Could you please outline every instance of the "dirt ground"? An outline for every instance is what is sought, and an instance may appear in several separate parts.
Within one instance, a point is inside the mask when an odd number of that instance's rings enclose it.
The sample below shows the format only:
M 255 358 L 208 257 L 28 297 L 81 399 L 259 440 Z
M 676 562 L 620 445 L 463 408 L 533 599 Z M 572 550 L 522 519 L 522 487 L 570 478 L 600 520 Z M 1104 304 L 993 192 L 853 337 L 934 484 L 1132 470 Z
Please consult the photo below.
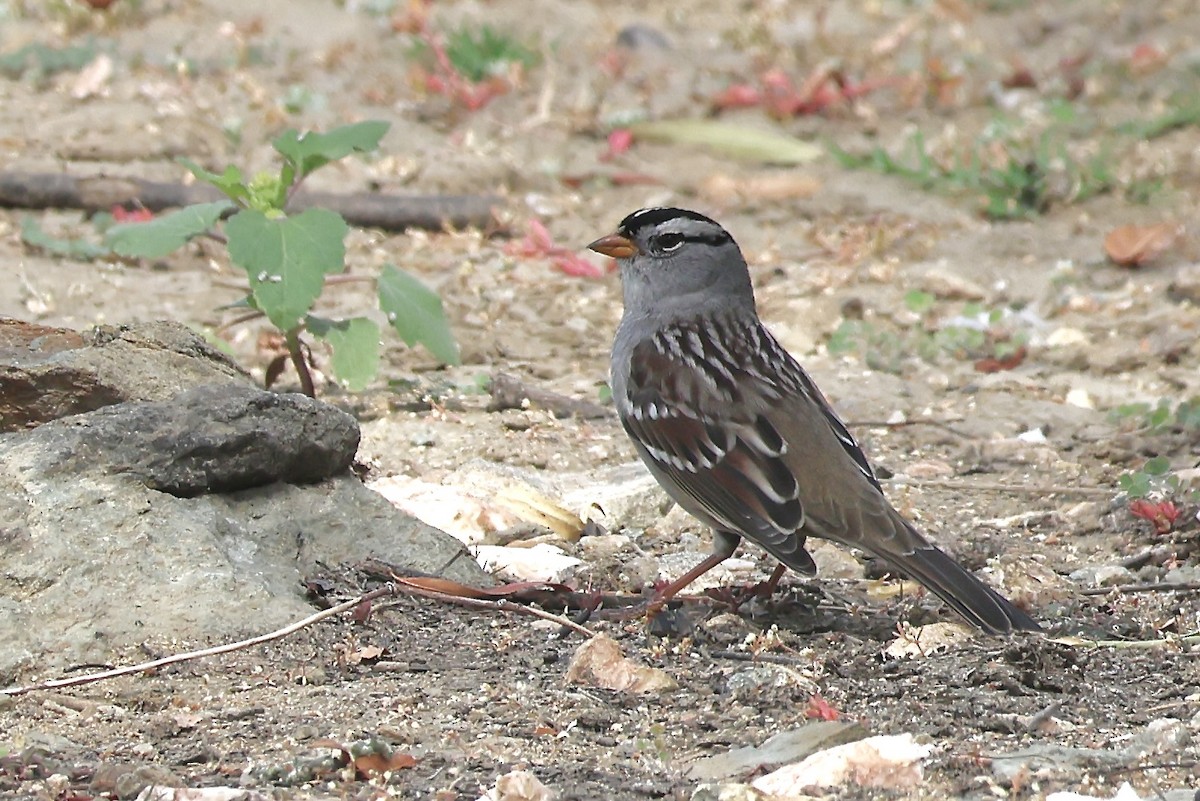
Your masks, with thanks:
M 0 149 L 6 169 L 182 179 L 181 154 L 211 167 L 271 165 L 270 137 L 286 126 L 322 129 L 367 118 L 393 123 L 377 158 L 342 162 L 314 176 L 317 189 L 503 194 L 502 221 L 517 238 L 536 217 L 559 244 L 580 249 L 638 207 L 668 203 L 702 209 L 730 228 L 751 261 L 762 316 L 814 375 L 886 477 L 892 501 L 970 567 L 981 570 L 1045 624 L 1049 634 L 982 639 L 914 660 L 882 655 L 899 626 L 951 618 L 931 599 L 829 555 L 830 575 L 807 583 L 792 577 L 773 604 L 754 604 L 735 617 L 697 603 L 687 636 L 658 637 L 641 623 L 592 622 L 640 662 L 667 671 L 679 689 L 648 697 L 565 683 L 565 668 L 581 639 L 529 618 L 402 599 L 360 623 L 339 617 L 270 645 L 131 678 L 0 701 L 0 793 L 6 797 L 128 797 L 146 782 L 245 786 L 282 798 L 476 798 L 508 770 L 526 767 L 562 798 L 689 798 L 699 782 L 686 774 L 689 763 L 808 723 L 816 696 L 875 734 L 915 733 L 936 747 L 917 788 L 835 788 L 836 798 L 1038 798 L 1059 789 L 1110 797 L 1126 781 L 1142 796 L 1200 788 L 1200 663 L 1185 638 L 1200 631 L 1197 504 L 1187 501 L 1169 533 L 1131 514 L 1117 477 L 1162 454 L 1177 471 L 1197 465 L 1197 431 L 1114 418 L 1118 405 L 1200 397 L 1200 299 L 1196 240 L 1186 232 L 1151 263 L 1131 271 L 1105 259 L 1103 238 L 1117 226 L 1194 220 L 1200 179 L 1200 128 L 1190 125 L 1106 150 L 1105 130 L 1162 116 L 1194 82 L 1200 59 L 1200 19 L 1189 0 L 1123 4 L 992 2 L 603 3 L 584 0 L 431 3 L 435 27 L 480 21 L 517 34 L 542 56 L 514 89 L 477 112 L 421 90 L 402 23 L 423 4 L 263 0 L 118 0 L 105 14 L 71 3 L 1 3 L 0 53 L 31 43 L 93 46 L 113 59 L 113 74 L 91 86 L 78 70 L 0 78 Z M 620 298 L 618 280 L 568 277 L 546 259 L 511 256 L 505 234 L 354 231 L 348 271 L 364 275 L 393 260 L 441 292 L 463 350 L 463 366 L 439 370 L 427 354 L 390 339 L 379 386 L 361 396 L 325 395 L 361 414 L 371 472 L 437 482 L 481 458 L 586 487 L 588 477 L 636 459 L 615 418 L 558 420 L 541 411 L 489 413 L 481 381 L 499 370 L 570 397 L 600 400 Z M 726 111 L 721 118 L 866 153 L 876 145 L 898 155 L 917 130 L 940 152 L 966 152 L 999 123 L 1038 129 L 1050 100 L 1066 98 L 1079 115 L 1070 132 L 1076 152 L 1107 158 L 1118 188 L 1084 199 L 1068 185 L 1028 220 L 985 220 L 978 192 L 924 191 L 898 177 L 845 168 L 829 156 L 795 169 L 763 166 L 687 146 L 642 142 L 606 161 L 606 126 L 628 116 L 703 117 L 714 94 L 777 67 L 799 84 L 825 64 L 870 89 L 855 99 L 775 123 L 759 108 Z M 73 236 L 89 229 L 77 211 L 0 211 L 0 314 L 73 327 L 167 317 L 215 330 L 241 291 L 221 248 L 203 241 L 157 264 L 56 258 L 21 243 L 20 224 L 32 212 L 48 232 Z M 936 325 L 961 313 L 969 300 L 1005 316 L 1000 327 L 1028 338 L 1024 360 L 992 373 L 976 363 L 996 354 L 944 347 L 922 355 Z M 369 779 L 329 768 L 328 739 L 346 744 L 374 739 L 415 758 L 416 765 Z M 649 558 L 705 549 L 703 530 L 649 524 L 623 532 Z M 644 576 L 618 558 L 598 559 L 583 573 L 592 588 L 637 591 Z M 254 324 L 222 331 L 243 363 L 261 372 L 268 358 Z M 185 637 L 115 655 L 118 665 L 210 642 Z M 1031 749 L 1046 758 L 1016 772 L 999 771 L 995 757 Z M 336 597 L 351 597 L 366 586 L 353 573 L 330 566 Z M 360 310 L 366 298 L 347 286 L 326 303 L 328 312 Z M 843 349 L 849 319 L 877 333 Z M 747 547 L 751 578 L 769 573 L 771 562 Z M 642 25 L 635 49 L 617 48 L 618 31 Z M 934 302 L 932 312 L 913 311 L 913 289 Z M 1136 592 L 1136 585 L 1163 581 L 1178 589 Z

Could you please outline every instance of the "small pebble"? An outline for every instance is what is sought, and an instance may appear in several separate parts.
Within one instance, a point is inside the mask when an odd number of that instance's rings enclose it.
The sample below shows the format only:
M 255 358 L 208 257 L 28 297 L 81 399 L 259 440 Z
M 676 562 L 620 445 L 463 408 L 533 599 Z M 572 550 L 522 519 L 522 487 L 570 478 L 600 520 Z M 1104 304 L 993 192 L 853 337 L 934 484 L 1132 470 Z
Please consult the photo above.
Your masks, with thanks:
M 1097 566 L 1086 566 L 1071 572 L 1069 578 L 1079 584 L 1090 587 L 1106 587 L 1134 583 L 1136 579 L 1133 573 L 1128 569 L 1120 565 L 1101 565 Z
M 617 45 L 633 50 L 671 50 L 671 43 L 665 34 L 655 28 L 642 24 L 631 24 L 621 29 L 616 38 Z

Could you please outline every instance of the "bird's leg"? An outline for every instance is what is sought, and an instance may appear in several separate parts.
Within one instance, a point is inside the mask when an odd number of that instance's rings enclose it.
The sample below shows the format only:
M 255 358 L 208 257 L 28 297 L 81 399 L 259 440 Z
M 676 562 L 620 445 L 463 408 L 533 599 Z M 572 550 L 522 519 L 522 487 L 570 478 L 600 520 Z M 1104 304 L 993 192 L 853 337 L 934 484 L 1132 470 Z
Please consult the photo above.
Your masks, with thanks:
M 745 588 L 734 598 L 733 607 L 736 611 L 743 604 L 755 597 L 770 598 L 774 594 L 783 575 L 787 569 L 787 565 L 779 562 L 774 569 L 770 577 L 765 581 Z
M 740 542 L 740 537 L 733 533 L 722 531 L 714 531 L 714 545 L 712 553 L 686 573 L 657 592 L 646 608 L 647 617 L 653 616 L 672 598 L 694 581 L 733 555 Z

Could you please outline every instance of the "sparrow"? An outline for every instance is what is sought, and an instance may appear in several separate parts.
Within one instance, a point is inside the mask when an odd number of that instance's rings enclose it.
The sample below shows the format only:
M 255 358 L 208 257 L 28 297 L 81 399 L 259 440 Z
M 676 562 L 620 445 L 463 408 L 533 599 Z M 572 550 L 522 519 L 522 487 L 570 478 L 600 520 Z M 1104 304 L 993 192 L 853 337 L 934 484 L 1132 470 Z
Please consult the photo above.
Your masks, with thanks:
M 690 583 L 732 555 L 743 537 L 762 547 L 780 562 L 768 584 L 773 587 L 786 568 L 811 577 L 817 569 L 805 546 L 807 537 L 818 537 L 871 553 L 928 588 L 970 623 L 989 633 L 1040 629 L 1038 623 L 935 546 L 890 505 L 862 449 L 801 365 L 777 341 L 759 319 L 747 264 L 739 246 L 723 227 L 702 213 L 678 208 L 645 208 L 629 214 L 612 233 L 587 246 L 618 261 L 625 304 L 611 353 L 611 390 L 619 417 L 642 461 L 672 499 L 714 532 L 713 553 L 656 594 L 649 609 L 656 610 Z

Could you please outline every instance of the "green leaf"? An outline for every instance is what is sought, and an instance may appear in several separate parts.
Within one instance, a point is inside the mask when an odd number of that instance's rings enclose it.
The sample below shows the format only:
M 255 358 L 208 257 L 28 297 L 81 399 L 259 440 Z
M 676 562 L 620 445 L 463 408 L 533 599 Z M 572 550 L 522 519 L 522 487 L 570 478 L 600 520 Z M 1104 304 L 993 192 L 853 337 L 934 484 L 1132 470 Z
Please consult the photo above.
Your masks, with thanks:
M 197 178 L 215 187 L 234 201 L 246 200 L 249 196 L 249 190 L 245 183 L 241 170 L 235 166 L 229 165 L 221 175 L 209 171 L 187 158 L 179 158 L 178 161 L 190 171 Z
M 1164 426 L 1170 421 L 1172 414 L 1168 403 L 1164 402 L 1158 403 L 1160 404 L 1147 415 L 1147 422 L 1150 427 L 1155 428 L 1159 428 Z
M 905 294 L 904 300 L 906 307 L 911 311 L 915 313 L 922 313 L 930 309 L 937 300 L 933 294 L 919 290 L 912 290 Z
M 51 254 L 87 261 L 109 255 L 110 250 L 86 239 L 80 238 L 65 238 L 55 237 L 45 232 L 36 218 L 29 216 L 23 219 L 21 225 L 21 240 L 26 244 Z
M 29 77 L 39 81 L 59 72 L 80 70 L 94 59 L 97 51 L 95 43 L 90 41 L 84 45 L 55 48 L 37 42 L 28 44 L 14 51 L 0 56 L 0 75 L 13 79 Z
M 245 206 L 263 212 L 271 219 L 282 215 L 288 199 L 288 191 L 291 185 L 290 180 L 287 176 L 276 175 L 268 172 L 259 172 L 246 185 L 247 194 Z
M 313 208 L 294 216 L 270 218 L 258 210 L 241 210 L 224 224 L 231 259 L 245 270 L 250 282 L 255 303 L 281 332 L 291 330 L 307 313 L 322 291 L 326 275 L 341 272 L 344 268 L 345 249 L 343 241 L 349 229 L 341 216 L 325 209 Z
M 1170 471 L 1170 461 L 1167 457 L 1159 456 L 1148 460 L 1143 467 L 1144 472 L 1152 476 L 1159 476 L 1164 475 Z
M 1133 473 L 1123 473 L 1118 478 L 1118 482 L 1121 489 L 1131 498 L 1139 498 L 1147 496 L 1150 492 L 1150 477 L 1144 473 L 1140 472 Z
M 302 135 L 293 129 L 286 130 L 272 142 L 273 147 L 291 163 L 298 176 L 302 178 L 329 162 L 338 160 L 354 152 L 369 152 L 377 148 L 391 124 L 383 121 L 365 121 L 360 123 L 336 128 L 326 133 L 308 132 Z
M 779 132 L 703 119 L 676 119 L 633 123 L 630 128 L 634 136 L 651 141 L 704 146 L 729 156 L 755 162 L 775 164 L 799 164 L 812 162 L 824 153 L 820 147 Z
M 125 223 L 112 226 L 106 231 L 105 241 L 114 252 L 124 256 L 154 259 L 163 257 L 179 249 L 192 238 L 211 229 L 223 213 L 233 205 L 227 199 L 209 203 L 195 204 L 144 222 Z
M 831 335 L 827 344 L 828 352 L 833 355 L 840 355 L 857 351 L 861 341 L 867 334 L 864 322 L 848 319 L 842 321 L 837 328 Z
M 436 358 L 447 364 L 455 365 L 460 363 L 459 351 L 443 309 L 440 297 L 412 276 L 389 264 L 384 267 L 378 282 L 380 307 L 387 315 L 389 322 L 409 347 L 421 342 Z
M 335 377 L 348 389 L 356 392 L 365 389 L 377 372 L 380 358 L 380 330 L 375 322 L 363 316 L 346 320 L 331 320 L 310 315 L 306 319 L 306 328 L 313 334 L 329 343 L 333 351 L 331 363 Z

